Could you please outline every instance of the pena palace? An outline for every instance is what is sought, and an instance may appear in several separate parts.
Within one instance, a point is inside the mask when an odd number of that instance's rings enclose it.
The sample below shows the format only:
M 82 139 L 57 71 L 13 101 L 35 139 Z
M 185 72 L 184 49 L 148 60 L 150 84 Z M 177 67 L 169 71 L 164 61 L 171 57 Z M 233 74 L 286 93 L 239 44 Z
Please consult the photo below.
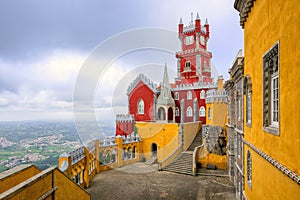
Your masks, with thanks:
M 216 91 L 219 83 L 213 82 L 211 62 L 212 54 L 207 48 L 207 44 L 210 37 L 210 28 L 207 20 L 202 25 L 198 12 L 196 19 L 191 21 L 188 26 L 184 26 L 181 18 L 178 27 L 178 36 L 181 46 L 180 52 L 176 52 L 177 66 L 177 76 L 174 83 L 170 84 L 166 64 L 164 69 L 162 82 L 158 85 L 154 83 L 148 78 L 144 74 L 140 74 L 130 85 L 127 90 L 129 102 L 129 115 L 117 115 L 116 120 L 116 135 L 127 135 L 132 133 L 135 121 L 159 121 L 173 123 L 183 123 L 200 121 L 206 125 L 206 115 L 212 113 L 207 113 L 206 109 L 207 93 Z M 223 77 L 219 75 L 218 81 L 223 83 Z

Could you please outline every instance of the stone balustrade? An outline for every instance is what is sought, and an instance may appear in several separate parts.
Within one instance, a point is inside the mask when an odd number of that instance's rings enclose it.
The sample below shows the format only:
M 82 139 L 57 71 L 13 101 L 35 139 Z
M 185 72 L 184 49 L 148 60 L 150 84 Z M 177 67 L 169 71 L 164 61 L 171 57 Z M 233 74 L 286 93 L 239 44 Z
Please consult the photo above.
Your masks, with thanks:
M 75 150 L 74 150 L 69 153 L 71 158 L 71 164 L 73 165 L 77 163 L 78 161 L 82 160 L 85 156 L 84 148 L 83 146 L 79 148 Z

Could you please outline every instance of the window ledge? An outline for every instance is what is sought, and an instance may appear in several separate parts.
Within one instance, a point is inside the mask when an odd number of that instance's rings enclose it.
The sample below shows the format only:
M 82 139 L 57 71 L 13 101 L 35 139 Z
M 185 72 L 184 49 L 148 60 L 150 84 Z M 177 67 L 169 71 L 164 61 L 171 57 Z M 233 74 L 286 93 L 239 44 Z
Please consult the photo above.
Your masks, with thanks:
M 271 125 L 269 126 L 264 127 L 263 131 L 264 129 L 264 131 L 274 135 L 279 136 L 280 135 L 279 132 L 279 128 L 278 127 L 272 126 Z

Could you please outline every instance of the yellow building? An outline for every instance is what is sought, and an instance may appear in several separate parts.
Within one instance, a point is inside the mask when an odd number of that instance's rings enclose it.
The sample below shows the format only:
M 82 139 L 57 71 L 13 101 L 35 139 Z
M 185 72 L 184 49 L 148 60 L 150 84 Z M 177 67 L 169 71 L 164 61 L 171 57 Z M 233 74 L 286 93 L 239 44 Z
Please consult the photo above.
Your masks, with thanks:
M 41 200 L 46 199 L 64 199 L 68 200 L 79 199 L 85 200 L 90 199 L 90 195 L 85 190 L 75 183 L 57 168 L 58 167 L 49 168 L 43 171 L 32 165 L 21 165 L 6 171 L 0 173 L 0 200 L 18 200 L 37 199 Z
M 300 136 L 299 131 L 300 125 L 300 109 L 299 105 L 300 89 L 299 91 L 300 80 L 298 76 L 300 61 L 299 39 L 300 25 L 300 8 L 298 0 L 291 0 L 287 1 L 279 0 L 235 0 L 234 7 L 240 12 L 240 24 L 244 30 L 244 81 L 243 85 L 244 91 L 243 99 L 244 115 L 244 137 L 243 141 L 244 167 L 244 195 L 240 198 L 255 199 L 299 199 L 300 195 L 300 161 L 298 158 L 300 143 Z
M 227 96 L 223 86 L 223 82 L 224 82 L 223 76 L 219 76 L 217 81 L 217 85 L 218 85 L 217 89 L 209 90 L 207 91 L 206 98 L 206 108 L 207 112 L 206 119 L 206 124 L 209 125 L 215 126 L 219 126 L 223 127 L 224 126 L 226 122 L 227 110 Z

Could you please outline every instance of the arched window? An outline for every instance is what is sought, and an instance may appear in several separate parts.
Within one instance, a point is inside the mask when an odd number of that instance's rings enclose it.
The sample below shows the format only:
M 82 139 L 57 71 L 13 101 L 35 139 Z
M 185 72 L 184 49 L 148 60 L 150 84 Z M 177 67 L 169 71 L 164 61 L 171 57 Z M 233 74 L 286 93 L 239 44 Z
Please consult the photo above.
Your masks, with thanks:
M 189 117 L 193 116 L 192 115 L 192 108 L 190 107 L 188 107 L 186 112 L 186 116 Z
M 211 108 L 209 106 L 208 111 L 208 119 L 211 119 Z
M 201 90 L 200 95 L 200 99 L 205 99 L 205 90 Z
M 244 85 L 245 88 L 244 89 L 246 96 L 246 124 L 247 126 L 251 126 L 252 114 L 252 84 L 251 79 L 249 75 L 246 75 Z
M 191 69 L 191 65 L 190 61 L 186 61 L 185 66 L 185 70 L 188 71 Z
M 132 158 L 136 158 L 136 148 L 137 147 L 133 146 L 132 154 Z
M 102 165 L 104 164 L 104 156 L 102 151 L 100 151 L 99 154 L 99 164 Z
M 128 147 L 127 152 L 127 158 L 130 159 L 131 159 L 131 155 L 132 151 L 131 153 L 131 147 Z
M 111 163 L 111 154 L 110 150 L 107 150 L 106 153 L 104 161 L 105 164 L 107 164 Z
M 144 114 L 144 102 L 141 98 L 138 102 L 138 114 Z
M 192 93 L 193 92 L 189 91 L 187 93 L 187 98 L 188 100 L 192 99 Z
M 179 100 L 179 93 L 177 92 L 175 92 L 174 96 L 175 100 Z
M 203 106 L 200 107 L 199 116 L 201 117 L 205 117 L 206 115 L 205 107 Z
M 248 149 L 247 154 L 247 181 L 251 189 L 252 185 L 252 159 L 250 151 Z
M 126 160 L 127 159 L 127 155 L 126 148 L 123 148 L 123 160 Z
M 111 161 L 111 163 L 115 163 L 116 161 L 116 150 L 112 150 Z
M 179 108 L 177 106 L 175 109 L 175 116 L 179 116 Z

